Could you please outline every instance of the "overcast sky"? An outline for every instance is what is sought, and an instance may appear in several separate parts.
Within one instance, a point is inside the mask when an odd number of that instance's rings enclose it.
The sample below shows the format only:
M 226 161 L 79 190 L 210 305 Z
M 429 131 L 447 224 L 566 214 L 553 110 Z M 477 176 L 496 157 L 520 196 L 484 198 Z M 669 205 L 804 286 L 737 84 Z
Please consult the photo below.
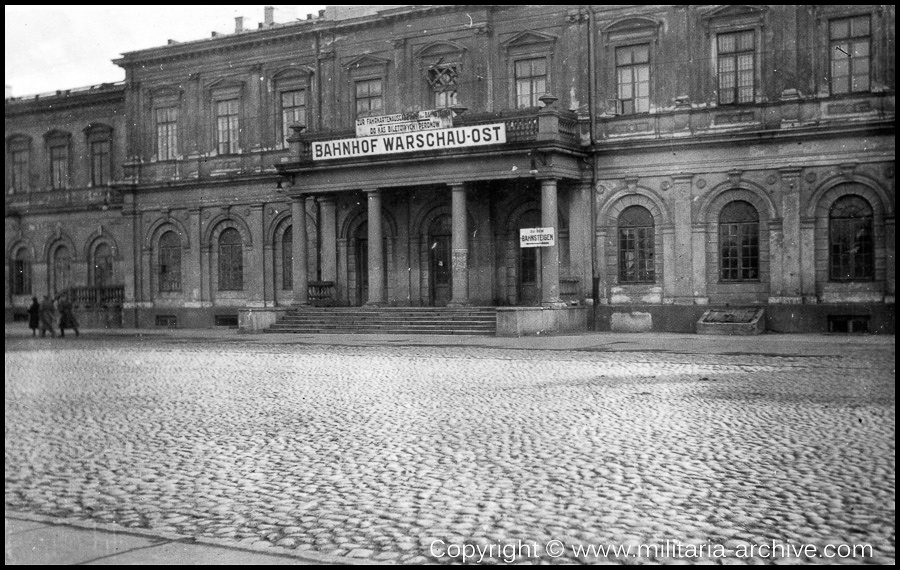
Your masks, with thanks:
M 246 27 L 256 28 L 263 17 L 264 5 L 171 6 L 15 6 L 5 5 L 5 84 L 12 87 L 12 95 L 17 97 L 124 80 L 124 70 L 111 62 L 123 53 L 165 45 L 170 38 L 182 42 L 209 38 L 212 32 L 233 33 L 235 28 L 235 16 L 246 16 Z M 276 5 L 275 22 L 282 23 L 316 13 L 325 6 L 296 6 Z

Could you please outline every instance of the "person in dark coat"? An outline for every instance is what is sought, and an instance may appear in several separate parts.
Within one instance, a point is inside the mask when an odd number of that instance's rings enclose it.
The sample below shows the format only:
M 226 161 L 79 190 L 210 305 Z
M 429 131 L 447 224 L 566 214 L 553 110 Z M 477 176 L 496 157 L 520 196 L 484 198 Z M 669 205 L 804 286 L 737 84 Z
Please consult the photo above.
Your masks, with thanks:
M 32 330 L 33 336 L 36 336 L 38 329 L 40 325 L 40 304 L 36 296 L 32 298 L 33 301 L 31 305 L 28 309 L 29 321 L 29 326 Z
M 61 337 L 65 336 L 64 330 L 67 328 L 73 329 L 76 335 L 79 336 L 78 323 L 75 316 L 72 302 L 67 294 L 65 294 L 59 299 L 58 306 L 60 314 L 59 328 Z
M 44 337 L 47 331 L 50 330 L 51 337 L 55 337 L 55 330 L 54 326 L 55 316 L 55 310 L 53 302 L 49 295 L 45 295 L 45 296 L 39 307 L 41 338 Z

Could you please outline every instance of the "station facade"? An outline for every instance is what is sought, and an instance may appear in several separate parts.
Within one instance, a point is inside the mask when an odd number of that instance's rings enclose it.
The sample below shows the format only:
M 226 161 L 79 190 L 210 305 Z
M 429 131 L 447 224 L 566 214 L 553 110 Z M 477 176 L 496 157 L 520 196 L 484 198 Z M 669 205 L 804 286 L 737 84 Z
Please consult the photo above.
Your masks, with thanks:
M 209 326 L 236 323 L 238 311 L 272 312 L 322 301 L 339 306 L 478 306 L 536 308 L 575 329 L 692 331 L 697 318 L 710 307 L 765 307 L 770 331 L 894 331 L 894 8 L 890 6 L 734 6 L 525 6 L 331 7 L 304 20 L 279 25 L 269 15 L 252 31 L 239 20 L 234 33 L 125 54 L 116 61 L 127 73 L 124 83 L 6 100 L 7 193 L 6 218 L 7 321 L 26 307 L 32 297 L 77 287 L 86 304 L 120 306 L 124 326 Z M 521 229 L 552 232 L 552 245 L 522 248 Z

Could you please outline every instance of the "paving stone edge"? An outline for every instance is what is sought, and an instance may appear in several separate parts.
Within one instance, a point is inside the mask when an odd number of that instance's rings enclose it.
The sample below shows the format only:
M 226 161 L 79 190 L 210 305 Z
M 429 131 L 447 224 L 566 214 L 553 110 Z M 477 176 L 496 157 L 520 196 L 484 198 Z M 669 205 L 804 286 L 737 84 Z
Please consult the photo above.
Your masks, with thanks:
M 85 530 L 96 530 L 151 539 L 159 539 L 187 544 L 194 544 L 219 547 L 234 550 L 245 551 L 274 556 L 299 559 L 309 562 L 352 565 L 370 564 L 371 561 L 357 558 L 339 557 L 308 550 L 289 550 L 276 547 L 256 547 L 252 545 L 238 545 L 229 540 L 205 537 L 198 537 L 171 532 L 125 527 L 117 524 L 97 521 L 88 521 L 73 517 L 58 517 L 5 509 L 5 518 L 42 523 L 55 526 L 69 526 Z M 379 564 L 394 564 L 394 561 L 378 561 Z

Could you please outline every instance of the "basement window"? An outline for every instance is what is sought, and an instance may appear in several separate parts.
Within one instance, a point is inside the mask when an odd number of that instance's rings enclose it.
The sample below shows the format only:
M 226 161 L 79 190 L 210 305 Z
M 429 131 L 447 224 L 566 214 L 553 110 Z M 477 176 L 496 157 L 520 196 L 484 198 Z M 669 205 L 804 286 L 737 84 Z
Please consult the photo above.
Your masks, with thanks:
M 868 333 L 870 317 L 866 315 L 828 315 L 828 329 L 830 333 Z
M 157 327 L 164 328 L 177 328 L 177 317 L 174 315 L 156 315 L 155 319 L 155 323 Z
M 215 326 L 220 327 L 238 328 L 238 315 L 234 314 L 228 314 L 226 315 L 215 315 Z

